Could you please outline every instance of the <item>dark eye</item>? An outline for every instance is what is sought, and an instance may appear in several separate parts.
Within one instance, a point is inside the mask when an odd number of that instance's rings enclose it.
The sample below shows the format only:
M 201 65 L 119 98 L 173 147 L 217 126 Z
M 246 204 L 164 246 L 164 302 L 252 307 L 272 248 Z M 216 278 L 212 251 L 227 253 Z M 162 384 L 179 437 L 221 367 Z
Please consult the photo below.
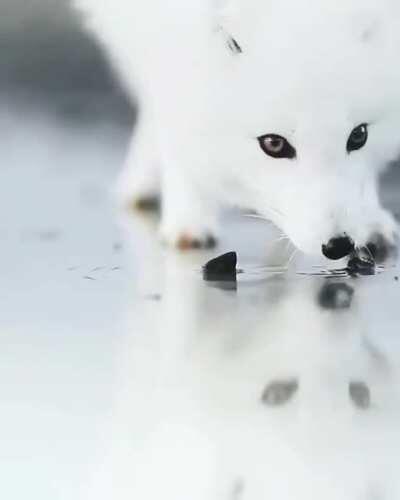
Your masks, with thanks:
M 258 141 L 261 148 L 266 154 L 274 158 L 279 158 L 294 159 L 296 156 L 296 151 L 287 140 L 283 137 L 279 135 L 273 134 L 269 134 L 258 137 Z
M 362 124 L 357 127 L 353 129 L 348 139 L 346 148 L 348 153 L 357 150 L 361 149 L 366 143 L 368 139 L 368 128 L 367 124 Z

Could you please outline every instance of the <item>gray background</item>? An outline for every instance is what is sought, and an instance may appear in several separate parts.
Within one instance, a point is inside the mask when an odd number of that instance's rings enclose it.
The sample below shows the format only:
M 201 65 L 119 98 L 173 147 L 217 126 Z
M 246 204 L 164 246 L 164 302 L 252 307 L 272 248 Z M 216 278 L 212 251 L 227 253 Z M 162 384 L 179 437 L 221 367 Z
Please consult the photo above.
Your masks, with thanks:
M 45 107 L 50 112 L 61 113 L 65 117 L 80 117 L 115 120 L 129 125 L 133 118 L 132 108 L 111 73 L 105 58 L 95 43 L 82 29 L 80 20 L 64 0 L 0 0 L 0 87 L 1 97 L 14 100 L 25 105 Z

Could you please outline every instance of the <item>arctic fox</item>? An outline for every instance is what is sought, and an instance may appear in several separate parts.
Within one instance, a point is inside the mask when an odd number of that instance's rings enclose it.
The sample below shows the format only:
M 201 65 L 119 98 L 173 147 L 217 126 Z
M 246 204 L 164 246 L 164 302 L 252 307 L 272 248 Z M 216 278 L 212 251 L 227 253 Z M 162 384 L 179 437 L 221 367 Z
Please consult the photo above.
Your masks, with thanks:
M 395 241 L 396 224 L 391 214 L 382 207 L 378 195 L 378 179 L 382 169 L 400 153 L 400 65 L 398 61 L 400 46 L 400 4 L 395 0 L 149 0 L 75 0 L 89 28 L 100 40 L 128 92 L 139 102 L 140 110 L 124 177 L 124 192 L 139 204 L 160 193 L 162 200 L 161 233 L 168 243 L 185 248 L 211 245 L 216 241 L 219 205 L 228 204 L 249 208 L 275 223 L 303 252 L 339 259 L 351 254 L 355 248 L 367 246 L 377 258 L 386 256 L 387 250 Z

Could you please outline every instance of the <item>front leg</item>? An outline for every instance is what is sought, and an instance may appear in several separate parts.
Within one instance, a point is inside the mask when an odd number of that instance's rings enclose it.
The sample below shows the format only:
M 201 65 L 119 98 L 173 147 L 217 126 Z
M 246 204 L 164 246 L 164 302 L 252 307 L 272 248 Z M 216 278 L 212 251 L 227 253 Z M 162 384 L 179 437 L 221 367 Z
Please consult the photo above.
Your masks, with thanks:
M 155 127 L 150 104 L 146 101 L 139 112 L 138 122 L 131 139 L 125 167 L 119 179 L 117 187 L 120 199 L 124 205 L 141 210 L 145 210 L 157 208 L 160 192 L 160 172 L 161 164 L 158 144 L 155 138 Z
M 217 242 L 217 221 L 218 205 L 197 186 L 189 174 L 182 168 L 175 166 L 168 166 L 163 169 L 162 186 L 162 210 L 161 233 L 163 240 L 168 244 L 183 250 L 198 248 L 213 248 Z

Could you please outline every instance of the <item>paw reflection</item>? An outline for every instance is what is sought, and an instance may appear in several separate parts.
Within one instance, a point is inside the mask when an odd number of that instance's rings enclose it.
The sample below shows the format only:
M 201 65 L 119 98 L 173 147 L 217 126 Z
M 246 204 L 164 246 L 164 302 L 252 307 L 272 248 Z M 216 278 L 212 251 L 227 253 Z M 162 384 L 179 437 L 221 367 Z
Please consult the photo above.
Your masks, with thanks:
M 297 391 L 299 387 L 298 381 L 295 379 L 290 379 L 288 380 L 274 381 L 267 385 L 263 393 L 262 398 L 263 403 L 269 406 L 280 406 L 286 403 L 294 396 Z
M 349 383 L 349 395 L 355 406 L 361 409 L 367 409 L 370 407 L 371 403 L 370 390 L 368 386 L 363 382 L 358 381 L 354 381 Z

